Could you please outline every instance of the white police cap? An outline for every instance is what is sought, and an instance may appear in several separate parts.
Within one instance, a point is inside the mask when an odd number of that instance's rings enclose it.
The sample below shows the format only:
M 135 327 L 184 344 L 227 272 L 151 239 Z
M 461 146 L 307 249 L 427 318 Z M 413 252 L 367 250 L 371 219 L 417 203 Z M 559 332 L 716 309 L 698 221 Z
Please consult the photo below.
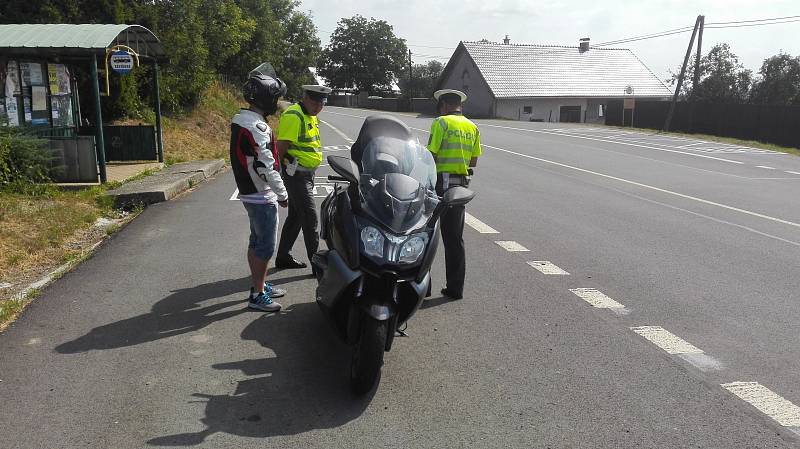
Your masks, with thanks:
M 327 95 L 331 93 L 332 89 L 328 87 L 320 85 L 302 85 L 302 89 L 305 91 L 312 92 L 319 94 Z
M 467 95 L 463 92 L 453 89 L 442 89 L 434 92 L 434 98 L 438 101 L 441 96 L 447 94 L 454 94 L 459 96 L 462 103 L 464 103 L 467 99 Z

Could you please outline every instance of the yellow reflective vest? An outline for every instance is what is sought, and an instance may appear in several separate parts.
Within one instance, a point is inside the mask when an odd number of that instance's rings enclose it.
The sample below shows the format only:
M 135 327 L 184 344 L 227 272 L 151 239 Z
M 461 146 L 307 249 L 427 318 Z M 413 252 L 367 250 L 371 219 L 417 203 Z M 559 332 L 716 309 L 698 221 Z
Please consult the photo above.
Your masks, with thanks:
M 481 155 L 480 135 L 477 126 L 461 114 L 450 114 L 439 117 L 432 122 L 428 148 L 436 157 L 437 172 L 464 175 L 468 174 L 470 160 Z
M 319 130 L 318 118 L 305 113 L 299 104 L 293 104 L 282 113 L 277 132 L 277 139 L 290 142 L 287 153 L 296 159 L 301 166 L 312 169 L 317 168 L 323 160 Z

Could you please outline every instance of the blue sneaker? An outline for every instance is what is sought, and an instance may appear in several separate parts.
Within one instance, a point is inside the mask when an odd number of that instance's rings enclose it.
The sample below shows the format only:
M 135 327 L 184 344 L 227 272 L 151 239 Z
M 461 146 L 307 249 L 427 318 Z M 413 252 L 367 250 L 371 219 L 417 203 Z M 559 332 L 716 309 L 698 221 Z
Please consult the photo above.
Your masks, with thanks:
M 264 287 L 265 292 L 269 293 L 270 298 L 279 298 L 285 296 L 287 291 L 285 289 L 279 288 L 275 286 L 269 282 L 265 282 Z M 250 287 L 250 293 L 249 298 L 252 298 L 256 293 L 253 287 Z
M 270 296 L 268 292 L 263 292 L 250 299 L 248 303 L 248 307 L 252 309 L 268 312 L 277 312 L 282 308 L 281 304 L 274 302 Z

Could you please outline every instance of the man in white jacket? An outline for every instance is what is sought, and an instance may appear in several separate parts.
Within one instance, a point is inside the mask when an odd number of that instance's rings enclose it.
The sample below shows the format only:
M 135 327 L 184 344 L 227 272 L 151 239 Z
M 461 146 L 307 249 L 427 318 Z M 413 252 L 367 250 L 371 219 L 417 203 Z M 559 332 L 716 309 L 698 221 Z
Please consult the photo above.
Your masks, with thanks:
M 273 299 L 285 295 L 285 290 L 276 287 L 266 281 L 269 262 L 274 254 L 277 239 L 278 219 L 277 205 L 286 208 L 288 204 L 288 195 L 280 174 L 274 134 L 264 119 L 276 111 L 278 99 L 286 93 L 285 84 L 276 77 L 261 73 L 256 69 L 251 74 L 243 89 L 244 96 L 250 105 L 249 109 L 243 109 L 233 117 L 231 125 L 230 160 L 239 193 L 239 198 L 247 211 L 250 223 L 250 234 L 247 258 L 251 273 L 252 281 L 248 306 L 253 309 L 276 313 L 282 306 Z

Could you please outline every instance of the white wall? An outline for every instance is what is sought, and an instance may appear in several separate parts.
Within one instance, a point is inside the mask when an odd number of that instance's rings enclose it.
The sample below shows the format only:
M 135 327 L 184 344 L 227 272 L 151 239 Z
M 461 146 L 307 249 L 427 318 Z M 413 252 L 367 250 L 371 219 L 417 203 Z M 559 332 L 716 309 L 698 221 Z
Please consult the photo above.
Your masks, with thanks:
M 497 102 L 497 117 L 502 118 L 527 121 L 531 118 L 545 121 L 546 122 L 559 122 L 561 106 L 580 106 L 582 119 L 588 107 L 589 100 L 577 98 L 576 99 L 566 98 L 540 98 L 517 99 L 499 99 Z M 526 105 L 532 107 L 532 114 L 526 114 L 523 112 Z
M 468 97 L 467 101 L 463 106 L 463 111 L 466 116 L 484 118 L 493 116 L 494 109 L 493 98 L 487 85 L 474 65 L 465 52 L 461 52 L 459 57 L 455 65 L 442 84 L 440 88 L 456 89 L 465 92 Z

